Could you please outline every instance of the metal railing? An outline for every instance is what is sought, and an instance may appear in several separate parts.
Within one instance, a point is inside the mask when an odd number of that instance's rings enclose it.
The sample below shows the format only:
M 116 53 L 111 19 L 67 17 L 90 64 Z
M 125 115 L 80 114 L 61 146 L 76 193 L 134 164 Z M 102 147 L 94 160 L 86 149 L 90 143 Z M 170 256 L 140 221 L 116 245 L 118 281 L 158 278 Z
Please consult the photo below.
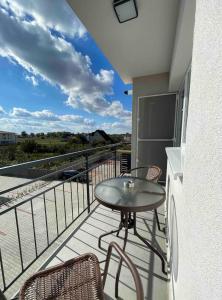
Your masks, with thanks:
M 84 156 L 85 160 L 85 170 L 80 173 L 65 180 L 59 181 L 51 181 L 48 186 L 41 191 L 33 191 L 23 199 L 17 199 L 0 211 L 0 290 L 6 291 L 64 232 L 68 228 L 85 212 L 89 214 L 93 202 L 94 204 L 94 188 L 97 183 L 108 178 L 116 177 L 119 172 L 117 164 L 118 164 L 116 150 L 121 144 L 116 144 L 107 146 L 100 147 L 58 156 L 57 159 L 62 159 L 62 157 Z M 13 169 L 33 165 L 54 160 L 55 157 L 8 167 Z M 104 156 L 99 155 L 99 161 L 89 155 L 96 150 L 103 150 Z M 39 178 L 20 185 L 19 188 L 39 180 Z M 1 194 L 13 191 L 11 190 L 18 188 L 18 186 L 2 191 Z M 0 174 L 6 173 L 6 168 L 0 168 Z M 42 177 L 41 180 L 45 179 L 53 173 Z M 61 169 L 52 173 L 61 172 Z

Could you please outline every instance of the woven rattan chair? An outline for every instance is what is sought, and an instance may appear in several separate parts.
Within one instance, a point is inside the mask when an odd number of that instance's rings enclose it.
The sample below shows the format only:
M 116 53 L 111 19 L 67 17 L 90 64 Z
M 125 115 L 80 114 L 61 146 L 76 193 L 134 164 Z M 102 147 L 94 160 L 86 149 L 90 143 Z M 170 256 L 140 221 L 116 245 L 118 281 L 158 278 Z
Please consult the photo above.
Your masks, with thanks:
M 145 166 L 134 168 L 131 169 L 126 172 L 120 174 L 120 176 L 124 176 L 127 172 L 127 174 L 131 174 L 135 171 L 144 169 L 145 171 L 147 170 L 145 177 L 148 180 L 157 183 L 159 180 L 162 174 L 162 171 L 158 166 L 154 165 L 148 165 L 150 166 Z
M 131 169 L 124 173 L 121 173 L 120 176 L 124 176 L 127 172 L 127 174 L 132 174 L 132 172 L 136 172 L 135 171 L 144 169 L 147 170 L 145 177 L 147 180 L 153 182 L 158 183 L 159 180 L 162 174 L 162 171 L 158 166 L 154 165 L 150 165 L 148 166 L 144 166 Z M 157 221 L 158 230 L 163 232 L 165 231 L 161 229 L 159 219 L 158 214 L 156 209 L 154 209 L 155 216 Z
M 94 254 L 85 254 L 61 264 L 43 271 L 38 272 L 32 276 L 26 281 L 21 289 L 19 297 L 20 300 L 40 300 L 59 299 L 66 300 L 64 299 L 75 300 L 105 300 L 105 296 L 103 290 L 106 281 L 112 250 L 114 248 L 120 257 L 126 264 L 129 268 L 134 278 L 136 289 L 137 300 L 142 300 L 144 299 L 141 281 L 137 270 L 131 260 L 116 243 L 112 242 L 109 246 L 107 256 L 104 272 L 105 273 L 101 274 L 98 259 Z

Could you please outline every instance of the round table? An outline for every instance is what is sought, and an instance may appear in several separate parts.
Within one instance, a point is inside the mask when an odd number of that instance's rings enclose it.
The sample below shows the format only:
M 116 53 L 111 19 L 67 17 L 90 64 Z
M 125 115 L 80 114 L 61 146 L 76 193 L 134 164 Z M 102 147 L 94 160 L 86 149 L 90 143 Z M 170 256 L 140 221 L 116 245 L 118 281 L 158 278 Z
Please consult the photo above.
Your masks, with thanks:
M 101 235 L 99 238 L 98 243 L 99 248 L 104 250 L 101 246 L 101 239 L 105 236 L 110 234 L 117 233 L 117 237 L 124 226 L 125 230 L 125 235 L 123 249 L 125 250 L 128 234 L 128 229 L 133 227 L 134 231 L 134 235 L 138 237 L 142 241 L 161 259 L 162 265 L 162 270 L 164 274 L 168 274 L 165 270 L 165 259 L 161 253 L 155 248 L 143 237 L 137 232 L 136 223 L 136 212 L 142 212 L 149 211 L 158 208 L 165 200 L 165 192 L 164 188 L 160 185 L 156 183 L 151 182 L 143 178 L 134 177 L 130 176 L 122 176 L 124 177 L 119 177 L 108 179 L 97 184 L 95 188 L 95 197 L 99 203 L 107 207 L 121 212 L 121 219 L 120 224 L 118 229 Z M 133 181 L 133 187 L 128 187 L 126 186 L 129 181 Z M 117 273 L 117 278 L 120 275 L 121 263 Z M 131 214 L 133 214 L 133 218 L 131 218 Z
M 156 183 L 151 182 L 145 179 L 136 177 L 131 177 L 123 176 L 125 177 L 120 177 L 108 179 L 97 184 L 95 188 L 95 196 L 98 201 L 103 205 L 112 209 L 118 210 L 124 212 L 142 212 L 152 210 L 160 206 L 165 200 L 165 191 L 162 186 Z M 123 184 L 129 182 L 127 181 L 132 180 L 134 184 L 134 187 L 125 187 Z

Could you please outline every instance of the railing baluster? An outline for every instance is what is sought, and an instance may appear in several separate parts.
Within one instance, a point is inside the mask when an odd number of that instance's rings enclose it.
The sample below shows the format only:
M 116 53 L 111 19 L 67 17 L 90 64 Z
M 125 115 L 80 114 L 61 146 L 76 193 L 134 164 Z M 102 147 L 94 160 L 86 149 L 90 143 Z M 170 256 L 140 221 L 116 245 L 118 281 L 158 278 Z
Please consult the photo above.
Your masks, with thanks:
M 91 170 L 91 200 L 92 198 L 91 204 L 93 201 L 93 185 L 94 187 L 93 180 L 93 170 Z
M 114 153 L 114 176 L 117 177 L 117 152 L 115 148 Z
M 55 209 L 56 223 L 57 237 L 59 235 L 58 220 L 57 204 L 57 202 L 56 191 L 54 187 L 54 191 L 55 205 Z
M 105 168 L 105 163 L 103 161 L 103 169 L 104 175 L 104 179 L 106 179 Z
M 86 162 L 86 171 L 87 169 L 86 176 L 86 183 L 87 181 L 86 185 L 87 183 L 86 189 L 87 187 L 87 209 L 89 214 L 90 212 L 90 197 L 89 182 L 89 174 L 88 170 L 89 168 L 88 155 L 85 156 Z
M 104 179 L 103 166 L 103 164 L 101 164 L 101 172 L 102 182 Z
M 108 173 L 108 160 L 106 158 L 106 174 L 107 180 L 109 178 Z
M 97 177 L 97 166 L 95 169 L 95 186 L 97 183 L 97 179 L 96 181 Z
M 83 209 L 85 209 L 85 195 L 84 186 L 84 182 L 81 183 L 82 189 L 82 195 L 83 205 Z
M 0 251 L 0 264 L 2 277 L 3 287 L 3 292 L 6 288 L 6 283 L 5 279 L 4 270 L 2 257 L 1 248 Z
M 33 228 L 34 242 L 35 247 L 35 251 L 36 257 L 38 256 L 37 247 L 36 238 L 35 223 L 34 218 L 33 207 L 33 203 L 32 198 L 30 202 L 31 206 L 32 221 Z
M 64 182 L 63 185 L 63 197 L 64 207 L 64 211 L 65 225 L 65 229 L 67 226 L 67 221 L 66 210 L 65 195 Z
M 70 186 L 71 200 L 72 214 L 72 221 L 74 218 L 74 212 L 73 209 L 74 211 L 73 204 L 73 196 L 72 187 L 72 183 L 70 180 Z
M 73 156 L 80 157 L 80 155 L 87 156 L 87 162 L 85 174 L 87 175 L 87 184 L 79 178 L 76 181 L 76 188 L 73 189 L 73 182 L 69 180 L 65 181 L 70 184 L 71 214 L 69 202 L 65 193 L 70 191 L 65 191 L 66 185 L 64 182 L 54 183 L 53 181 L 53 186 L 42 189 L 42 183 L 39 184 L 35 183 L 35 187 L 42 190 L 29 197 L 28 199 L 20 199 L 20 201 L 0 212 L 0 216 L 14 210 L 15 218 L 15 234 L 17 234 L 18 246 L 17 248 L 19 264 L 21 267 L 16 276 L 14 276 L 12 281 L 8 283 L 5 277 L 7 264 L 4 254 L 5 248 L 0 249 L 0 274 L 2 279 L 1 282 L 2 289 L 7 290 L 48 248 L 65 230 L 68 227 L 83 213 L 89 209 L 94 200 L 94 187 L 99 182 L 117 174 L 117 166 L 116 149 L 112 147 L 106 146 L 106 148 L 115 149 L 115 151 L 104 151 L 105 155 L 102 156 L 104 160 L 99 163 L 98 161 L 101 156 L 101 154 L 94 156 L 92 161 L 88 154 L 90 151 L 94 151 L 96 149 L 87 150 L 80 152 L 73 153 Z M 30 202 L 31 215 L 31 219 L 29 219 L 29 224 L 32 228 L 33 232 L 30 237 L 25 236 L 26 238 L 30 238 L 31 243 L 33 243 L 32 237 L 34 241 L 33 257 L 30 262 L 26 262 L 26 257 L 27 251 L 24 246 L 24 237 L 21 226 L 20 213 L 18 207 L 22 207 L 22 205 Z M 40 217 L 45 218 L 43 221 L 46 231 L 47 243 L 41 247 L 38 240 L 38 236 L 36 210 L 34 200 L 38 201 L 40 197 L 43 202 L 43 207 L 41 203 Z M 61 169 L 29 182 L 29 184 L 51 177 L 61 172 Z M 48 200 L 53 201 L 47 198 L 48 192 L 54 192 L 54 204 L 51 204 L 54 208 L 50 209 Z M 37 165 L 50 160 L 47 159 L 29 163 L 27 165 Z M 75 193 L 77 189 L 78 216 L 76 218 L 76 198 Z M 51 230 L 51 216 L 54 217 L 54 209 L 55 209 L 55 219 L 56 223 L 52 222 L 52 233 Z M 69 153 L 69 156 L 59 156 L 51 159 L 53 160 L 60 159 L 64 157 L 71 157 Z M 21 193 L 22 196 L 27 195 L 33 191 L 28 188 L 26 190 L 27 194 Z M 60 211 L 64 204 L 64 217 L 60 215 Z M 60 228 L 60 219 L 65 222 L 65 226 Z M 93 160 L 98 165 L 89 167 L 89 165 Z M 82 192 L 79 187 L 79 182 L 82 186 Z M 55 189 L 60 186 L 59 193 Z M 12 166 L 12 169 L 17 168 L 17 166 Z M 20 188 L 27 184 L 21 184 Z M 62 207 L 60 207 L 60 199 L 63 203 L 61 202 Z M 85 198 L 87 195 L 87 203 Z M 75 164 L 70 161 L 70 164 Z
M 106 172 L 107 180 L 109 178 L 108 173 L 108 160 L 106 158 Z
M 45 220 L 46 225 L 46 229 L 47 243 L 49 246 L 49 240 L 48 225 L 47 213 L 46 204 L 45 193 L 43 194 L 44 206 Z
M 17 212 L 17 208 L 15 206 L 14 212 L 15 210 L 15 215 L 16 225 L 18 240 L 19 247 L 20 259 L 22 270 L 23 272 L 24 268 L 22 253 L 22 249 L 21 244 L 20 234 L 18 220 Z
M 76 179 L 77 187 L 77 193 L 78 207 L 78 216 L 80 214 L 80 210 L 79 201 L 79 185 L 78 178 Z
M 112 164 L 111 157 L 109 161 L 110 175 L 110 179 L 112 176 Z

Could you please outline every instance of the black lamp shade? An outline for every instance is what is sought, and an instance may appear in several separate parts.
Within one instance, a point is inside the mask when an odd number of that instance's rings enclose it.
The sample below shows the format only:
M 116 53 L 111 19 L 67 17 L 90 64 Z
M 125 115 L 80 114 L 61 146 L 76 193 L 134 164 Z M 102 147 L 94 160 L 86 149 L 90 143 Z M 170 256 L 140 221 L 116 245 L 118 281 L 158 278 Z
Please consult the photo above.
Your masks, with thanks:
M 137 7 L 136 2 L 135 0 L 114 0 L 113 3 L 114 10 L 118 19 L 119 23 L 123 23 L 132 19 L 136 18 L 138 15 L 138 11 Z

